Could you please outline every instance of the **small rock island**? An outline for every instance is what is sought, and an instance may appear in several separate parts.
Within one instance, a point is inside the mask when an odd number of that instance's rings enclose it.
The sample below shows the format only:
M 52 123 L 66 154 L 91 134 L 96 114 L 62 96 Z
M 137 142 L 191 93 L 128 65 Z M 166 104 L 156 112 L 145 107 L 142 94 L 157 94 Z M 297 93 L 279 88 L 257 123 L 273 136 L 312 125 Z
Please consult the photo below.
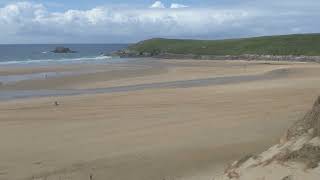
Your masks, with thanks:
M 54 53 L 75 53 L 77 52 L 70 49 L 71 48 L 61 47 L 56 47 L 55 50 L 51 51 Z

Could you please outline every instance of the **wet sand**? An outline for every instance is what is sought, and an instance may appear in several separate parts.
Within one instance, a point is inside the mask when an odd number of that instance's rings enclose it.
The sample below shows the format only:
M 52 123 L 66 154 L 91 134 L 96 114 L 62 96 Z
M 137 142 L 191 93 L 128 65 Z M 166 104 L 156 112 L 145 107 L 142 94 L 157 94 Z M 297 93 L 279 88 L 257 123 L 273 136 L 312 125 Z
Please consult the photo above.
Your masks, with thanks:
M 264 80 L 278 79 L 286 77 L 288 75 L 288 71 L 285 69 L 279 69 L 263 74 L 231 76 L 217 77 L 203 79 L 181 80 L 177 81 L 159 82 L 147 84 L 140 84 L 123 86 L 119 86 L 102 88 L 80 89 L 72 89 L 62 90 L 58 89 L 54 90 L 15 90 L 5 91 L 4 89 L 0 95 L 0 100 L 7 100 L 27 98 L 37 97 L 60 96 L 67 96 L 76 95 L 91 94 L 112 93 L 123 92 L 138 91 L 150 89 L 177 88 L 184 88 L 199 87 L 208 86 L 223 85 L 241 83 L 253 81 Z
M 12 85 L 1 87 L 0 93 L 11 91 L 28 90 L 61 90 L 82 91 L 126 87 L 126 91 L 119 92 L 81 93 L 81 95 L 20 99 L 8 101 L 0 101 L 0 179 L 32 179 L 32 177 L 47 177 L 47 180 L 55 179 L 88 180 L 91 173 L 95 179 L 131 179 L 135 180 L 164 179 L 210 179 L 230 162 L 249 153 L 260 152 L 276 142 L 287 127 L 304 114 L 320 90 L 320 68 L 319 64 L 299 63 L 273 63 L 234 61 L 197 61 L 154 60 L 146 62 L 140 61 L 134 63 L 135 67 L 130 69 L 129 63 L 116 70 L 105 66 L 105 71 L 96 73 L 79 75 L 72 77 L 25 81 Z M 60 105 L 55 107 L 53 101 L 58 101 Z M 128 87 L 143 87 L 133 90 Z M 15 69 L 11 69 L 9 73 L 14 74 Z M 61 71 L 60 66 L 55 69 Z

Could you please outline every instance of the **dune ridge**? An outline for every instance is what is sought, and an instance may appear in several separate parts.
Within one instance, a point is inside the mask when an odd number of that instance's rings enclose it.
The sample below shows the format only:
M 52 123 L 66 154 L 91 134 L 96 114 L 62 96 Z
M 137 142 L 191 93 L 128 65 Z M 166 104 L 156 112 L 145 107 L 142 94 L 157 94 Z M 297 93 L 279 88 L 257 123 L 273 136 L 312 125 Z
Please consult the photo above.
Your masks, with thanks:
M 287 130 L 284 136 L 280 139 L 280 143 L 272 147 L 266 151 L 258 155 L 249 155 L 233 163 L 225 170 L 225 174 L 221 177 L 216 178 L 219 180 L 242 179 L 250 179 L 254 180 L 263 179 L 263 180 L 274 179 L 288 180 L 301 179 L 312 180 L 320 178 L 320 169 L 319 165 L 320 161 L 320 95 L 315 102 L 312 108 L 306 115 Z

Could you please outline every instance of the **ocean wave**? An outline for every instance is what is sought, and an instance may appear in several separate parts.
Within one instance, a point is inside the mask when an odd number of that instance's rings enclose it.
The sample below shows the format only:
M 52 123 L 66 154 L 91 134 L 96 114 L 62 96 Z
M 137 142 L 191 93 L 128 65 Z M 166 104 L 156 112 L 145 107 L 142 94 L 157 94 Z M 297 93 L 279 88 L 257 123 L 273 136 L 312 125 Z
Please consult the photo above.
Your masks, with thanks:
M 84 61 L 82 62 L 90 61 L 105 60 L 113 58 L 110 56 L 98 56 L 96 57 L 87 57 L 75 58 L 71 58 L 53 59 L 38 59 L 40 60 L 29 59 L 22 61 L 6 61 L 0 62 L 0 65 L 4 65 L 19 64 L 25 64 L 42 63 L 59 62 L 72 62 L 76 61 L 79 62 Z

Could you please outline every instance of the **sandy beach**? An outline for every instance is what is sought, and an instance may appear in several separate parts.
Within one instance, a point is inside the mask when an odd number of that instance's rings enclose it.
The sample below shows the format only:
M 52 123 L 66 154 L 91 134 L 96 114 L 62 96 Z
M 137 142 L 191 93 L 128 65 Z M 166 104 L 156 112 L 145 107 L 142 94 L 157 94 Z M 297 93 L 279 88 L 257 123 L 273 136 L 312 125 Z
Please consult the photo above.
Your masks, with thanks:
M 61 94 L 44 97 L 31 96 L 27 98 L 11 98 L 0 101 L 0 180 L 44 179 L 49 180 L 88 180 L 91 174 L 94 180 L 104 179 L 121 180 L 125 179 L 136 180 L 165 179 L 210 180 L 214 175 L 221 174 L 229 163 L 250 153 L 258 153 L 278 142 L 279 138 L 292 123 L 302 117 L 320 91 L 320 65 L 315 63 L 270 62 L 256 61 L 215 61 L 147 59 L 108 65 L 78 65 L 18 68 L 0 68 L 0 76 L 13 75 L 22 75 L 36 73 L 73 71 L 78 72 L 89 72 L 76 75 L 25 80 L 0 86 L 0 94 L 13 93 L 48 91 L 61 92 Z M 64 92 L 76 92 L 70 96 Z M 53 105 L 55 101 L 59 102 L 58 106 Z

